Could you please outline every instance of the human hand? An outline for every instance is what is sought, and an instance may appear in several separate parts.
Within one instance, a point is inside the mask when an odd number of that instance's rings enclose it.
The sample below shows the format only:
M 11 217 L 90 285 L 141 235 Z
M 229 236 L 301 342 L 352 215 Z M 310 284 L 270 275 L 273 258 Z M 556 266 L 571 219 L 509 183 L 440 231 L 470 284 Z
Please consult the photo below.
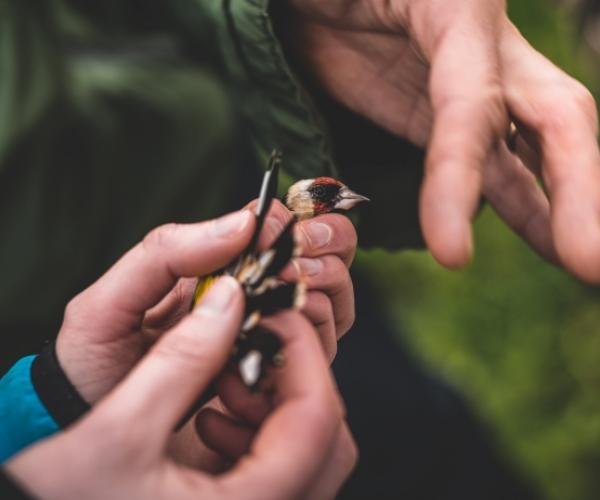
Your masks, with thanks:
M 119 385 L 100 401 L 88 415 L 67 430 L 27 449 L 5 464 L 7 471 L 32 494 L 43 499 L 148 498 L 153 499 L 188 498 L 243 499 L 332 498 L 356 462 L 356 449 L 343 419 L 343 408 L 314 329 L 297 313 L 283 313 L 271 324 L 282 339 L 287 360 L 285 366 L 272 371 L 273 394 L 270 407 L 257 432 L 237 438 L 219 433 L 228 426 L 220 420 L 203 434 L 224 445 L 236 447 L 237 465 L 221 476 L 211 476 L 172 462 L 166 451 L 175 424 L 225 365 L 240 327 L 243 311 L 243 294 L 233 278 L 222 278 L 209 290 L 196 309 L 162 337 Z M 191 274 L 199 264 L 183 263 L 187 250 L 181 245 L 182 257 L 169 253 L 169 259 L 150 265 L 144 249 L 134 250 L 122 259 L 103 279 L 107 294 L 94 290 L 97 299 L 112 307 L 140 301 L 153 302 L 178 273 Z M 144 267 L 153 274 L 149 289 L 142 291 L 137 276 Z M 123 318 L 132 317 L 125 306 L 121 308 Z M 169 237 L 189 228 L 175 230 Z
M 341 0 L 322 2 L 315 0 L 288 0 L 290 28 L 281 32 L 320 85 L 337 100 L 390 131 L 428 150 L 420 202 L 421 224 L 426 242 L 435 258 L 448 268 L 465 265 L 472 252 L 470 221 L 476 211 L 482 191 L 501 217 L 541 255 L 588 281 L 600 282 L 600 178 L 596 105 L 589 91 L 533 49 L 506 16 L 504 0 Z M 514 155 L 507 148 L 505 142 L 510 118 L 518 125 Z M 543 180 L 547 195 L 537 187 L 536 176 Z
M 254 227 L 254 218 L 248 210 L 234 213 L 215 220 L 188 225 L 169 224 L 153 230 L 96 282 L 73 299 L 66 307 L 63 323 L 56 342 L 57 357 L 66 375 L 82 397 L 92 405 L 111 390 L 130 370 L 157 338 L 188 314 L 195 276 L 208 274 L 227 264 L 245 248 L 249 241 Z M 129 284 L 128 295 L 117 293 L 125 283 Z M 186 299 L 184 308 L 180 298 Z M 184 294 L 192 285 L 189 295 Z

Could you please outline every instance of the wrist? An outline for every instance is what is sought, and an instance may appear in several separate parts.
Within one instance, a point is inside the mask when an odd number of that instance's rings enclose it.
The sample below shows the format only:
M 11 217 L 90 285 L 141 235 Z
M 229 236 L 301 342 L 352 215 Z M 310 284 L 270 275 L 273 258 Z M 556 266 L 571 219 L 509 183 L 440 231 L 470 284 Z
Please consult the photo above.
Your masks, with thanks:
M 31 378 L 33 386 L 39 398 L 47 409 L 49 413 L 60 428 L 66 428 L 90 410 L 90 405 L 82 396 L 64 370 L 58 358 L 56 343 L 53 342 L 45 346 L 31 365 Z

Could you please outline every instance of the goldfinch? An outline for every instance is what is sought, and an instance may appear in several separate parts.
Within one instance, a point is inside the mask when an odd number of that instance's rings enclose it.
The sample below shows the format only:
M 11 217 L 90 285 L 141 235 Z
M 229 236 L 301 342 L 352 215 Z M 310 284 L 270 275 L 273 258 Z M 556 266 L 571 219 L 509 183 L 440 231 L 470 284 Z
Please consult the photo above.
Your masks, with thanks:
M 285 283 L 278 279 L 278 275 L 299 251 L 292 235 L 296 220 L 302 220 L 333 211 L 348 210 L 356 205 L 369 199 L 354 192 L 338 180 L 328 177 L 302 180 L 292 185 L 284 198 L 284 202 L 294 216 L 267 250 L 259 252 L 257 246 L 265 220 L 276 194 L 281 157 L 281 153 L 275 150 L 270 157 L 268 168 L 264 176 L 255 212 L 256 220 L 255 230 L 248 246 L 234 262 L 214 275 L 199 278 L 192 302 L 192 309 L 219 276 L 228 275 L 235 277 L 242 287 L 246 298 L 245 318 L 232 355 L 232 360 L 246 386 L 252 389 L 257 388 L 268 366 L 276 366 L 282 363 L 281 342 L 277 336 L 257 326 L 261 317 L 270 315 L 280 310 L 302 306 L 305 294 L 303 283 Z

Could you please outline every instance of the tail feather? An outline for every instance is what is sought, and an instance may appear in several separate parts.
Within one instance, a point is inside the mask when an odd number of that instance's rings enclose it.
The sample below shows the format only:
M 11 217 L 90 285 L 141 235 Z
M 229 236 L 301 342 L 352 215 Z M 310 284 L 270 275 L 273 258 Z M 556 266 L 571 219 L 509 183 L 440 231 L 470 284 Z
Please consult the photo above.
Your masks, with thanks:
M 258 242 L 266 217 L 275 198 L 277 193 L 279 172 L 282 156 L 279 151 L 274 150 L 271 155 L 269 162 L 268 168 L 264 175 L 259 197 L 257 202 L 255 214 L 256 218 L 256 224 L 254 232 L 250 242 L 246 249 L 242 254 L 242 258 L 248 255 L 252 255 L 256 252 Z

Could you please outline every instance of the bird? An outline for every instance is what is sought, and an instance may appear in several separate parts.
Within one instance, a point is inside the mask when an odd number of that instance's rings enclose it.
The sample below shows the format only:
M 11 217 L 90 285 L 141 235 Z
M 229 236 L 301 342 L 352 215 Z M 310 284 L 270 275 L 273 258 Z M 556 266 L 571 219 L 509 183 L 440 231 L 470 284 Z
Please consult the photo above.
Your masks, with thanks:
M 340 181 L 330 177 L 320 177 L 298 181 L 289 188 L 283 200 L 293 216 L 268 248 L 258 251 L 258 243 L 267 214 L 276 196 L 279 170 L 282 162 L 282 153 L 275 149 L 270 157 L 267 169 L 264 175 L 255 211 L 256 224 L 250 242 L 241 254 L 230 264 L 216 273 L 198 279 L 191 306 L 192 309 L 220 276 L 227 275 L 235 277 L 242 287 L 246 301 L 244 320 L 233 351 L 231 361 L 237 368 L 243 382 L 250 390 L 256 390 L 269 366 L 279 366 L 285 361 L 281 351 L 282 343 L 276 335 L 259 326 L 260 319 L 283 309 L 301 309 L 305 300 L 305 286 L 301 279 L 298 283 L 285 283 L 277 277 L 291 260 L 299 254 L 299 248 L 294 239 L 293 231 L 296 222 L 329 212 L 349 210 L 360 202 L 369 201 L 367 197 L 357 194 Z

